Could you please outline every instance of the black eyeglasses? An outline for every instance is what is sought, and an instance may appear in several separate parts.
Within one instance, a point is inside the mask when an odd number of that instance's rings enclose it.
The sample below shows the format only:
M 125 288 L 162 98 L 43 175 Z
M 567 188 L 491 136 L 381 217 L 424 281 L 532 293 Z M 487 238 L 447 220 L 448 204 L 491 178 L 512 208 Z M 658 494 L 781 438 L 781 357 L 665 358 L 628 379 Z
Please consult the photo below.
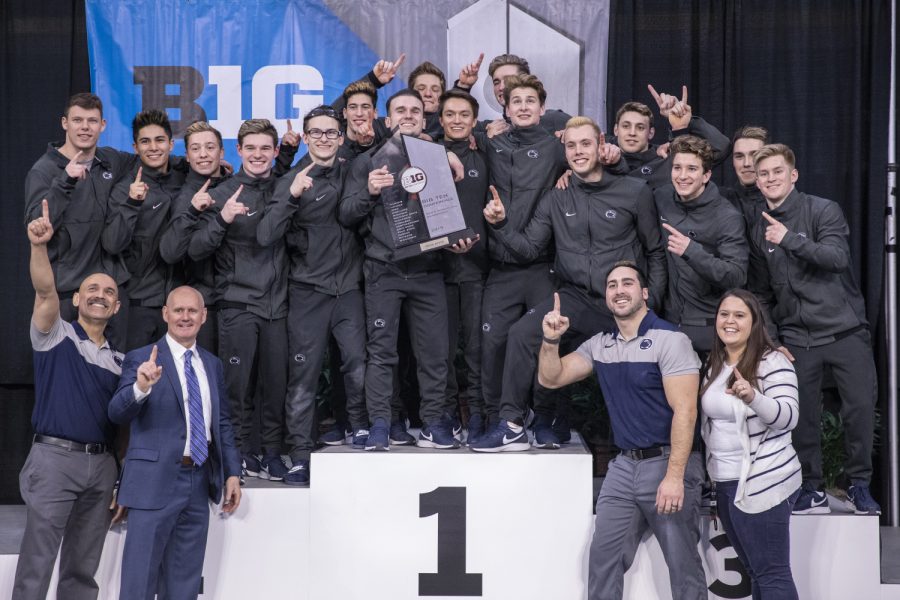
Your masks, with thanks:
M 330 129 L 325 131 L 318 129 L 309 129 L 306 133 L 310 138 L 315 139 L 320 139 L 324 135 L 328 139 L 334 140 L 341 136 L 341 132 L 336 129 Z

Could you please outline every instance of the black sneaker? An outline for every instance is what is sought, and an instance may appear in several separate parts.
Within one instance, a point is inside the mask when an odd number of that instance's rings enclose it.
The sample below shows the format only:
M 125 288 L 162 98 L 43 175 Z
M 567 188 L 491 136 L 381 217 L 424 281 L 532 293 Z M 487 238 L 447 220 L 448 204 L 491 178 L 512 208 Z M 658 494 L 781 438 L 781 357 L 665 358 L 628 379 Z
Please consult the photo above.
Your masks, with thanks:
M 283 481 L 285 484 L 293 486 L 304 487 L 309 486 L 310 480 L 309 460 L 302 459 L 293 463 L 293 465 L 284 476 Z
M 868 484 L 862 483 L 857 483 L 849 487 L 848 492 L 848 498 L 854 505 L 856 514 L 877 515 L 881 515 L 881 508 L 871 495 Z
M 389 428 L 387 424 L 383 418 L 377 418 L 371 427 L 365 444 L 365 450 L 370 451 L 386 451 L 390 449 Z
M 798 515 L 811 514 L 827 514 L 831 512 L 827 497 L 824 491 L 812 489 L 803 486 L 791 512 Z
M 553 429 L 552 425 L 552 421 L 550 417 L 543 415 L 537 415 L 534 420 L 533 425 L 534 438 L 533 447 L 541 449 L 560 449 L 560 441 Z
M 557 416 L 552 423 L 552 429 L 561 444 L 568 444 L 571 440 L 571 427 L 568 418 L 564 416 Z
M 352 448 L 357 449 L 365 449 L 366 444 L 369 434 L 369 429 L 356 429 L 353 433 L 351 442 Z
M 244 453 L 242 456 L 242 467 L 241 478 L 244 479 L 248 477 L 259 477 L 262 469 L 261 464 L 261 457 L 257 455 L 249 453 Z
M 400 421 L 393 421 L 390 426 L 389 437 L 391 445 L 403 446 L 416 444 L 416 438 L 408 432 L 404 423 Z
M 321 435 L 319 439 L 320 443 L 330 446 L 337 446 L 345 444 L 348 438 L 352 436 L 353 432 L 347 428 L 344 424 L 336 423 L 328 431 Z
M 486 433 L 477 440 L 469 445 L 470 449 L 477 452 L 488 452 L 492 453 L 510 451 L 527 451 L 530 447 L 526 428 L 523 426 L 519 432 L 514 431 L 506 420 L 501 420 L 495 428 Z
M 284 477 L 287 473 L 288 469 L 280 455 L 276 453 L 267 453 L 263 458 L 261 462 L 261 469 L 259 475 L 260 479 L 267 479 L 273 481 L 282 481 Z
M 421 430 L 417 442 L 417 446 L 426 448 L 445 449 L 456 449 L 460 447 L 459 442 L 452 433 L 451 427 L 446 421 L 442 420 L 433 426 L 425 425 Z

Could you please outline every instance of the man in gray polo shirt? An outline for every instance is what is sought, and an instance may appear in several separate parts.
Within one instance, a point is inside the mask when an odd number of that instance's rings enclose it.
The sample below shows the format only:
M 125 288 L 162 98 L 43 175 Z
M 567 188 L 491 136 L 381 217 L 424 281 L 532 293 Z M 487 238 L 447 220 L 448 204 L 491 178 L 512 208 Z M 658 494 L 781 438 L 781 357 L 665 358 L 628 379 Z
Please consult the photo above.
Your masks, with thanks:
M 590 550 L 589 567 L 589 600 L 622 599 L 625 572 L 632 562 L 641 535 L 649 527 L 658 540 L 669 569 L 672 596 L 681 600 L 707 599 L 705 575 L 697 548 L 699 533 L 700 484 L 703 478 L 701 456 L 691 449 L 695 438 L 696 406 L 700 363 L 687 337 L 647 308 L 648 290 L 645 277 L 633 261 L 617 261 L 606 277 L 606 302 L 616 321 L 616 331 L 595 335 L 574 352 L 559 358 L 559 339 L 569 326 L 569 320 L 562 313 L 557 294 L 554 307 L 543 319 L 543 341 L 539 357 L 539 382 L 547 388 L 558 388 L 580 380 L 596 372 L 610 416 L 616 446 L 621 453 L 611 462 L 596 505 L 596 524 Z
M 32 418 L 35 440 L 20 475 L 20 492 L 27 507 L 26 527 L 20 550 L 12 597 L 21 600 L 42 600 L 46 597 L 58 552 L 60 569 L 56 597 L 68 600 L 97 599 L 98 587 L 94 580 L 111 516 L 110 508 L 118 468 L 111 452 L 116 429 L 107 416 L 107 408 L 121 373 L 122 354 L 111 349 L 105 337 L 106 325 L 120 307 L 115 279 L 101 272 L 87 276 L 71 299 L 79 317 L 70 323 L 63 320 L 47 247 L 53 235 L 47 199 L 42 201 L 41 216 L 28 224 L 28 237 L 31 244 L 30 275 L 36 293 L 30 334 L 34 352 L 35 404 Z

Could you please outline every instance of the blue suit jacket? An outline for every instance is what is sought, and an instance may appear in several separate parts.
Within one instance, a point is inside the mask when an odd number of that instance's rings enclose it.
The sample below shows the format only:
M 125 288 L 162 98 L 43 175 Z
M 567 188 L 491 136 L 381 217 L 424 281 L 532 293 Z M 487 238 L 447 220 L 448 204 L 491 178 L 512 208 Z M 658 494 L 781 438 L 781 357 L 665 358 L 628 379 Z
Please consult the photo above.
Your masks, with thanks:
M 127 507 L 150 510 L 163 508 L 171 499 L 172 489 L 181 466 L 187 431 L 184 409 L 184 399 L 173 357 L 164 337 L 156 343 L 158 350 L 157 364 L 163 367 L 161 379 L 152 387 L 150 395 L 139 403 L 135 401 L 133 390 L 138 367 L 149 358 L 153 346 L 149 345 L 128 353 L 125 358 L 118 390 L 109 405 L 108 412 L 111 421 L 120 424 L 130 423 L 130 439 L 122 474 L 118 497 L 119 504 Z M 209 456 L 210 476 L 209 497 L 216 504 L 221 498 L 224 480 L 231 476 L 240 476 L 241 465 L 239 452 L 235 447 L 221 362 L 218 358 L 198 346 L 209 383 L 211 402 L 211 444 Z

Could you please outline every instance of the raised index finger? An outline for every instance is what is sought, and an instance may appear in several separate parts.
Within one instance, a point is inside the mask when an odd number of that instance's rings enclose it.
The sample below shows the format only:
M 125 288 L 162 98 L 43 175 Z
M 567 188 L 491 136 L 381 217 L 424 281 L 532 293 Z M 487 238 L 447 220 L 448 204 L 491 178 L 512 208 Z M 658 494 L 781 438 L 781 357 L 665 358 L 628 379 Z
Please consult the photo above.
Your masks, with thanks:
M 682 95 L 681 102 L 685 104 L 687 104 L 688 98 L 688 90 L 686 85 L 682 85 Z
M 777 220 L 768 213 L 763 211 L 762 214 L 763 218 L 765 219 L 771 224 L 775 225 L 780 224 Z
M 311 162 L 308 166 L 301 170 L 299 174 L 306 176 L 309 172 L 315 165 L 317 163 Z
M 199 193 L 205 193 L 207 190 L 211 182 L 211 178 L 208 178 L 198 192 Z
M 394 62 L 392 71 L 396 71 L 403 62 L 405 61 L 406 55 L 405 53 L 401 53 L 398 57 Z
M 648 84 L 648 89 L 650 92 L 652 96 L 657 103 L 661 103 L 661 98 L 660 96 L 652 85 L 653 84 Z
M 243 188 L 243 187 L 242 183 L 237 190 L 235 192 L 229 199 L 229 201 L 233 201 L 236 200 L 241 193 Z
M 134 181 L 134 183 L 141 183 L 142 173 L 142 166 L 140 166 L 137 172 L 136 177 Z
M 287 131 L 289 132 L 293 132 L 292 126 L 291 119 L 287 119 Z
M 502 204 L 498 193 L 496 189 L 493 185 L 490 185 L 489 188 L 492 195 L 492 202 L 500 203 Z
M 46 198 L 42 199 L 42 216 L 43 218 L 48 220 L 49 222 L 49 210 L 48 201 Z
M 150 356 L 148 360 L 149 362 L 156 363 L 158 354 L 158 346 L 154 345 L 151 351 Z
M 746 379 L 741 375 L 741 374 L 737 368 L 737 366 L 736 366 L 734 367 L 733 368 L 733 372 L 735 376 L 735 381 L 744 380 Z
M 83 151 L 82 150 L 78 150 L 78 151 L 73 157 L 70 161 L 70 165 L 76 163 L 83 153 Z
M 560 298 L 558 292 L 554 292 L 554 301 L 553 310 L 558 313 L 560 312 L 561 306 Z
M 484 58 L 484 52 L 480 53 L 478 58 L 475 62 L 474 64 L 475 70 L 476 72 L 480 70 L 480 67 Z

